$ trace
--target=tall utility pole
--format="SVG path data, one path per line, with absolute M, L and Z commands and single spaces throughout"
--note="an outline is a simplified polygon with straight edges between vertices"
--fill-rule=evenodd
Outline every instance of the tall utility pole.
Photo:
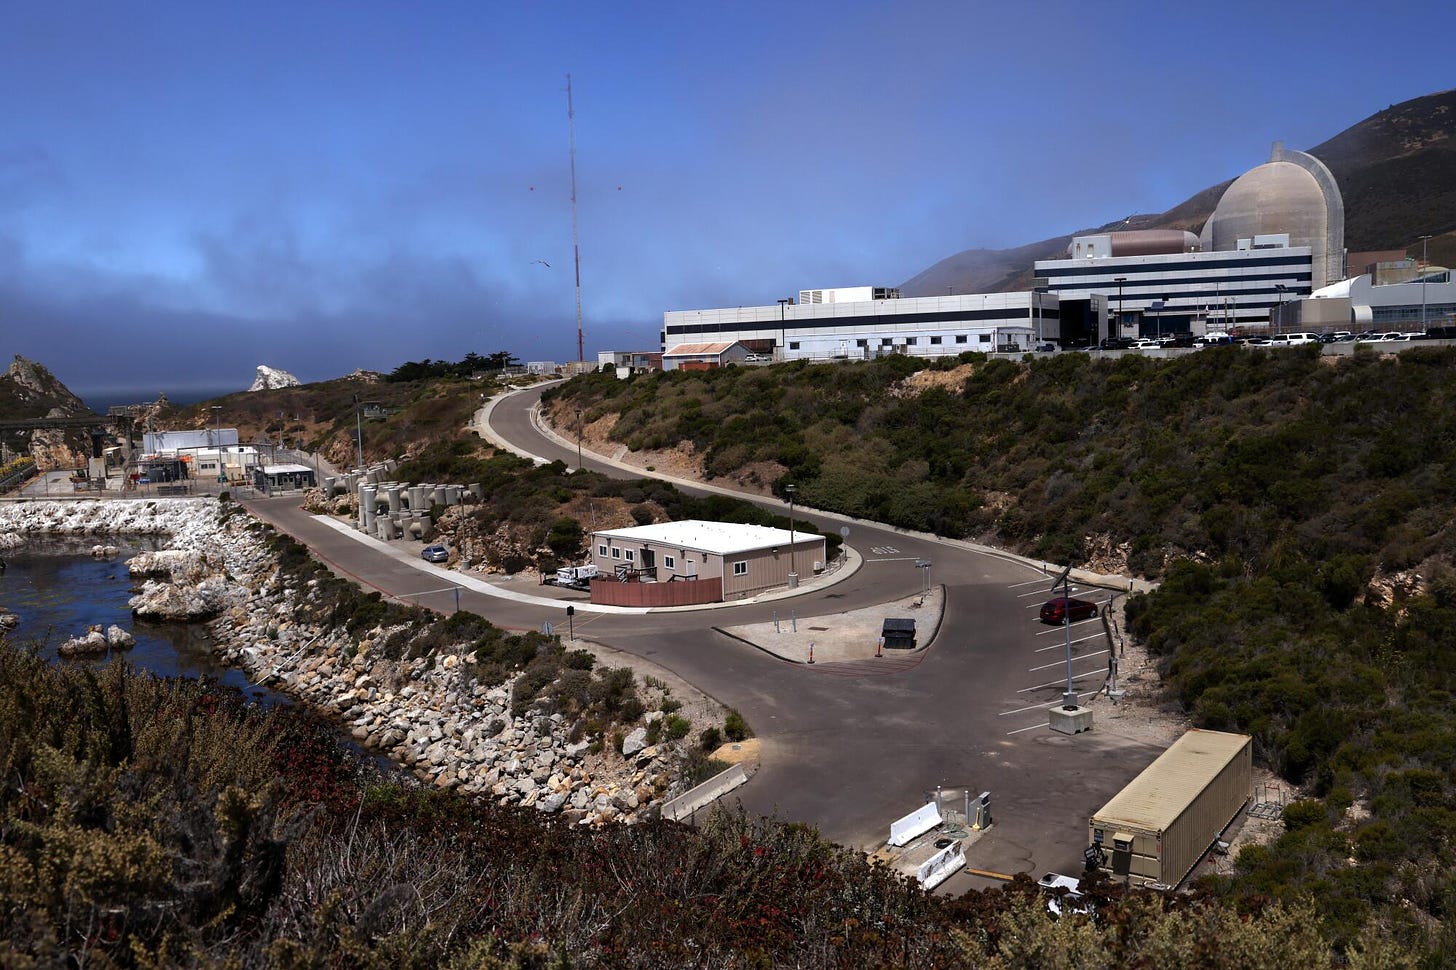
M 1430 234 L 1420 236 L 1422 243 L 1423 253 L 1422 257 L 1421 278 L 1422 310 L 1421 321 L 1423 334 L 1427 329 L 1426 278 L 1428 274 L 1427 246 Z
M 575 270 L 575 293 L 578 353 L 578 364 L 584 363 L 584 349 L 582 325 L 582 314 L 577 201 L 575 167 L 574 115 L 572 100 L 571 77 L 568 72 L 567 80 L 568 116 L 569 130 L 573 247 Z

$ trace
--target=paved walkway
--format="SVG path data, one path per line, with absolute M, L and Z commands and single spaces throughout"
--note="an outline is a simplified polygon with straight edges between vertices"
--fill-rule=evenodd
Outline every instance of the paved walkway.
M 939 629 L 943 614 L 945 597 L 943 587 L 936 586 L 927 593 L 860 609 L 805 618 L 796 616 L 792 603 L 787 603 L 776 620 L 764 623 L 714 627 L 719 631 L 788 661 L 808 664 L 811 646 L 815 665 L 866 660 L 883 661 L 888 668 L 910 660 L 917 662 L 931 645 Z M 910 618 L 916 622 L 916 646 L 912 649 L 880 649 L 878 645 L 884 620 L 889 618 Z

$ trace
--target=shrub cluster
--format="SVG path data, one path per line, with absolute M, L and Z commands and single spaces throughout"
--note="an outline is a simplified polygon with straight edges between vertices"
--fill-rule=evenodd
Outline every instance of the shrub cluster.
M 342 966 L 366 968 L 500 967 L 1061 966 L 1059 955 L 1082 954 L 1085 966 L 1130 965 L 1171 953 L 1199 966 L 1327 966 L 1331 953 L 1307 908 L 1273 905 L 1245 914 L 1226 904 L 1106 894 L 1101 922 L 1052 921 L 1028 882 L 950 902 L 923 892 L 882 866 L 825 843 L 810 828 L 713 813 L 698 830 L 663 822 L 591 830 L 450 793 L 406 787 L 364 775 L 289 708 L 261 712 L 202 685 L 133 675 L 121 662 L 104 669 L 49 666 L 37 655 L 0 642 L 0 765 L 0 939 L 9 966 L 210 967 Z M 1421 940 L 1407 953 L 1371 932 L 1350 949 L 1352 966 L 1394 966 L 1429 952 Z

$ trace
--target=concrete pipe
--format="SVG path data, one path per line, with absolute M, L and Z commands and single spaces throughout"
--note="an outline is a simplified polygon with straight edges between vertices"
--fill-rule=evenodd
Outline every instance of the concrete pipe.
M 483 485 L 480 483 L 472 483 L 467 488 L 468 492 L 473 499 L 477 502 L 483 501 L 484 496 Z
M 461 504 L 461 486 L 452 484 L 445 486 L 445 500 L 444 504 L 448 506 L 453 506 Z
M 425 486 L 416 484 L 410 487 L 409 492 L 409 507 L 412 512 L 416 512 L 426 506 Z
M 397 513 L 402 510 L 402 495 L 403 487 L 398 484 L 387 487 L 386 494 L 388 509 L 391 514 Z

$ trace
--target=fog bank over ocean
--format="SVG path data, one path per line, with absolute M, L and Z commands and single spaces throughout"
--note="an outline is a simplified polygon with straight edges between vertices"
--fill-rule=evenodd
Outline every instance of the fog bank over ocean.
M 115 406 L 148 403 L 155 401 L 160 394 L 165 394 L 168 401 L 176 405 L 187 405 L 249 390 L 250 383 L 241 386 L 183 385 L 119 388 L 71 388 L 94 412 L 104 415 L 110 407 Z

